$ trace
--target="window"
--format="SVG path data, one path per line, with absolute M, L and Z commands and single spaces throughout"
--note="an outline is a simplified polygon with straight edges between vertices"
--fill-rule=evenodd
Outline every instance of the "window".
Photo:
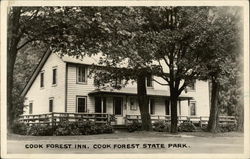
M 44 72 L 41 72 L 40 75 L 40 87 L 43 88 L 44 86 Z
M 190 114 L 191 116 L 195 116 L 196 114 L 196 102 L 190 102 Z
M 151 114 L 155 114 L 155 103 L 154 99 L 150 99 L 149 102 L 149 113 Z
M 52 85 L 55 85 L 57 82 L 57 69 L 55 68 L 53 68 L 52 73 Z
M 151 75 L 146 78 L 146 83 L 147 87 L 152 87 L 153 86 L 152 83 L 152 76 Z
M 29 105 L 29 114 L 32 114 L 33 112 L 33 102 L 30 102 Z
M 196 87 L 195 89 L 196 82 L 194 81 L 188 85 L 188 90 L 191 91 L 195 91 Z
M 132 110 L 136 111 L 137 110 L 137 106 L 135 102 L 135 99 L 134 98 L 130 98 L 130 110 Z
M 53 112 L 54 103 L 54 99 L 52 98 L 50 98 L 49 101 L 49 112 Z
M 77 82 L 80 83 L 86 83 L 87 79 L 86 68 L 85 66 L 79 66 L 77 70 Z
M 171 114 L 170 101 L 169 100 L 165 100 L 165 115 L 170 115 Z
M 86 97 L 77 97 L 77 112 L 87 112 L 86 99 Z

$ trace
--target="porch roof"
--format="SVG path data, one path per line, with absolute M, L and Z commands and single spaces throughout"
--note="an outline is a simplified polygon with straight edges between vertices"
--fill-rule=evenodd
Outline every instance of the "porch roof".
M 137 94 L 137 89 L 135 88 L 124 88 L 117 90 L 119 89 L 114 89 L 108 88 L 110 89 L 105 88 L 107 89 L 97 89 L 89 93 L 88 95 L 94 95 L 92 96 L 103 95 L 121 95 L 132 96 L 136 96 Z M 170 92 L 165 90 L 157 90 L 150 88 L 148 89 L 147 90 L 147 95 L 153 97 L 161 97 L 170 98 Z M 194 98 L 189 96 L 184 95 L 180 95 L 178 99 L 181 100 L 190 100 Z

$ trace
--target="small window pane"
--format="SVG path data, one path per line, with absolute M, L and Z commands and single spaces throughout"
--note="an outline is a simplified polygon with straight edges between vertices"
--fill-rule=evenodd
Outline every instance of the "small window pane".
M 33 103 L 29 103 L 29 114 L 32 114 L 33 112 Z
M 152 76 L 148 76 L 146 79 L 147 88 L 148 87 L 152 87 Z
M 53 69 L 53 75 L 52 84 L 56 84 L 57 70 L 58 69 Z
M 53 112 L 53 103 L 54 105 L 53 100 L 54 99 L 50 99 L 49 102 L 49 112 Z
M 40 75 L 40 87 L 44 87 L 44 73 L 43 71 Z

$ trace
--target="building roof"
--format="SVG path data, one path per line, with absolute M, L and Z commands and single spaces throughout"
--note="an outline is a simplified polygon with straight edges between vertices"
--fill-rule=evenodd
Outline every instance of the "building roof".
M 88 95 L 121 95 L 136 96 L 137 94 L 137 89 L 135 88 L 125 88 L 117 89 L 107 88 L 105 89 L 97 89 L 89 93 Z M 169 98 L 170 96 L 170 92 L 166 90 L 156 90 L 152 88 L 148 89 L 147 90 L 147 95 L 153 97 L 164 97 Z M 194 98 L 189 96 L 184 95 L 180 95 L 178 99 L 181 100 L 190 100 Z

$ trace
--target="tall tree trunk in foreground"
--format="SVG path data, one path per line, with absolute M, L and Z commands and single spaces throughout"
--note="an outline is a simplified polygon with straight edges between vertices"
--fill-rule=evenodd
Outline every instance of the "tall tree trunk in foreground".
M 212 78 L 212 84 L 211 101 L 210 114 L 208 124 L 207 130 L 210 132 L 216 132 L 219 121 L 218 122 L 219 118 L 219 107 L 218 103 L 219 89 L 219 83 L 220 82 L 216 81 L 216 78 Z
M 144 130 L 148 131 L 152 130 L 151 117 L 150 119 L 149 108 L 148 99 L 146 87 L 146 83 L 145 79 L 147 77 L 142 74 L 137 77 L 137 93 L 139 106 L 141 115 L 142 125 L 142 130 Z
M 19 29 L 20 25 L 19 21 L 21 12 L 21 7 L 17 7 L 13 8 L 13 13 L 11 17 L 9 17 L 8 22 L 8 27 L 7 53 L 7 123 L 8 121 L 7 128 L 10 133 L 11 131 L 11 126 L 13 125 L 15 110 L 15 108 L 12 102 L 12 98 L 13 82 L 13 76 L 14 66 L 16 59 L 16 58 L 18 51 L 18 44 L 20 40 Z
M 177 124 L 178 124 L 177 107 L 177 102 L 178 96 L 175 94 L 177 94 L 175 89 L 173 88 L 171 89 L 170 90 L 170 98 L 171 104 L 170 102 L 171 106 L 171 133 L 176 133 L 178 132 L 178 128 Z

